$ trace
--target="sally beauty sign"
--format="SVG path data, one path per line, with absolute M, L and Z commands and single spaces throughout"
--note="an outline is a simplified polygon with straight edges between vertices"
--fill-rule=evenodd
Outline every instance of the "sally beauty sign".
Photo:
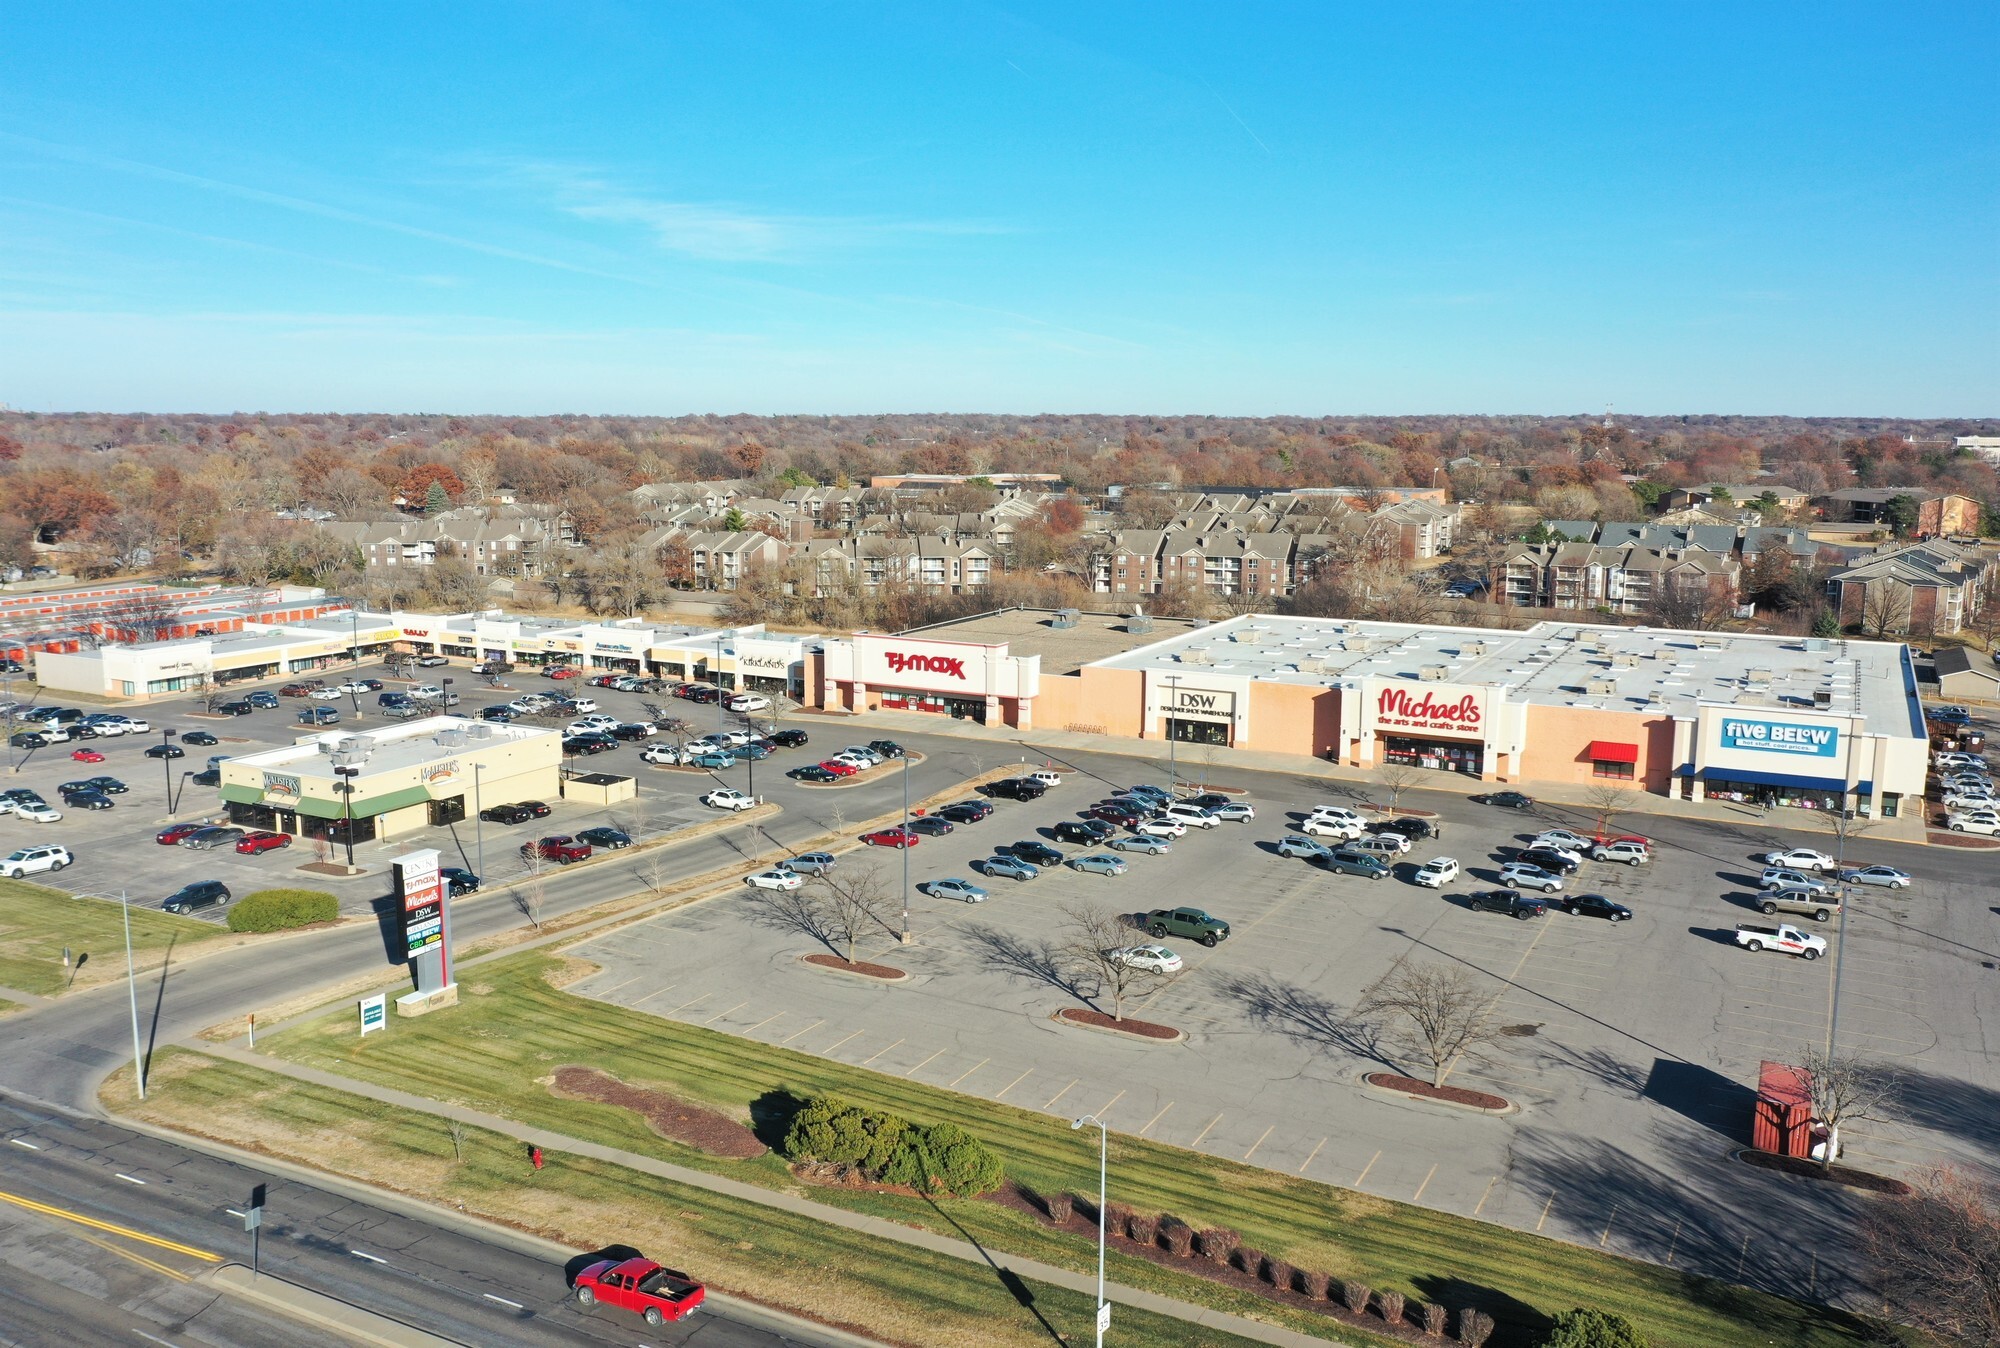
M 1839 730 L 1835 726 L 1731 718 L 1723 718 L 1721 729 L 1721 747 L 1725 749 L 1831 758 L 1838 752 Z

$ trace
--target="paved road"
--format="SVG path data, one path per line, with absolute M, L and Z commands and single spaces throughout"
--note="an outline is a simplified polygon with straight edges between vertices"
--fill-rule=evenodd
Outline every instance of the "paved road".
M 0 1240 L 0 1344 L 139 1342 L 317 1348 L 346 1340 L 221 1294 L 201 1279 L 217 1258 L 248 1263 L 251 1250 L 239 1216 L 255 1184 L 268 1185 L 260 1261 L 264 1271 L 448 1338 L 483 1345 L 553 1348 L 558 1345 L 684 1345 L 688 1348 L 778 1348 L 815 1343 L 744 1323 L 727 1309 L 658 1332 L 615 1310 L 583 1311 L 568 1294 L 564 1267 L 545 1255 L 513 1247 L 483 1231 L 447 1227 L 145 1136 L 105 1121 L 80 1119 L 0 1097 L 0 1196 Z M 138 1234 L 121 1234 L 22 1206 L 21 1199 Z

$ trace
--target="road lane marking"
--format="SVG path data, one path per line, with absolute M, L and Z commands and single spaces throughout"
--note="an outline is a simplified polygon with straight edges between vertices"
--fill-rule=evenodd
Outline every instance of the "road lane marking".
M 1553 1204 L 1555 1195 L 1552 1191 L 1538 1219 L 1535 1230 L 1538 1234 L 1542 1230 Z
M 518 1310 L 524 1309 L 523 1304 L 486 1292 L 483 1298 Z
M 1414 1203 L 1420 1201 L 1423 1193 L 1436 1172 L 1439 1163 L 1434 1163 L 1416 1190 L 1411 1201 Z
M 42 1150 L 37 1145 L 18 1138 L 10 1138 L 9 1141 L 14 1145 L 32 1150 Z
M 1363 1168 L 1350 1187 L 1359 1189 L 1382 1154 L 1379 1148 Z
M 184 1283 L 192 1281 L 189 1275 L 134 1252 L 89 1235 L 82 1235 L 77 1238 L 97 1248 L 177 1282 Z
M 1619 1205 L 1614 1202 L 1608 1214 L 1605 1226 L 1600 1236 L 1599 1244 L 1601 1248 L 1607 1244 L 1610 1231 Z
M 49 1216 L 60 1218 L 99 1231 L 121 1236 L 208 1262 L 221 1262 L 221 1255 L 142 1232 L 135 1229 L 97 1220 L 74 1212 L 0 1190 L 0 1201 Z
M 1674 1228 L 1665 1262 L 1670 1267 L 1674 1265 L 1675 1254 L 1683 1218 L 1676 1218 Z
M 995 1095 L 994 1099 L 997 1101 L 1003 1097 L 1014 1087 L 1031 1075 L 1034 1069 L 1031 1068 L 1024 1072 Z
M 242 1219 L 247 1215 L 245 1212 L 231 1208 L 225 1208 L 225 1212 L 229 1215 Z
M 1189 1145 L 1190 1150 L 1198 1147 L 1224 1115 L 1218 1112 L 1200 1132 Z
M 641 975 L 635 975 L 607 989 L 594 995 L 601 998 L 609 998 L 611 994 L 637 980 Z
M 1316 1157 L 1329 1138 L 1323 1137 L 1314 1147 L 1305 1160 L 1298 1168 L 1298 1173 L 1303 1174 L 1306 1169 Z
M 1275 1124 L 1268 1127 L 1255 1143 L 1253 1143 L 1243 1158 L 1246 1163 L 1250 1160 L 1275 1128 Z
M 1042 1106 L 1044 1111 L 1051 1109 L 1067 1092 L 1080 1082 L 1080 1079 L 1071 1079 L 1073 1080 Z
M 1138 1131 L 1138 1136 L 1145 1137 L 1149 1131 L 1173 1106 L 1175 1102 L 1169 1101 L 1142 1127 Z
M 143 1187 L 147 1185 L 147 1181 L 119 1172 L 115 1172 L 115 1178 Z
M 989 1062 L 991 1058 L 982 1058 L 979 1062 L 948 1084 L 946 1089 L 956 1088 L 960 1083 Z
M 942 1055 L 946 1050 L 941 1048 L 905 1072 L 906 1077 L 913 1076 L 916 1071 L 927 1065 L 937 1057 Z
M 832 1052 L 859 1035 L 864 1031 L 858 1029 L 822 1051 L 821 1056 L 830 1056 Z
M 789 1044 L 795 1039 L 824 1024 L 826 1020 L 822 1019 L 818 1020 L 780 1041 L 781 1045 Z
M 701 1023 L 704 1025 L 708 1025 L 721 1018 L 748 1004 L 746 1000 L 715 1014 Z
M 388 1265 L 387 1260 L 363 1251 L 350 1249 L 349 1253 L 354 1256 L 379 1265 Z
M 861 1062 L 859 1065 L 867 1066 L 871 1064 L 885 1053 L 900 1045 L 904 1041 L 902 1037 L 898 1039 Z
M 1489 1181 L 1472 1215 L 1478 1217 L 1498 1180 L 1499 1175 L 1495 1174 Z

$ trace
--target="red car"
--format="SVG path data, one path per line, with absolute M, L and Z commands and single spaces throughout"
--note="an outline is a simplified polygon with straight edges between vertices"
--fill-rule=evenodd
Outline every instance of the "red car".
M 590 1265 L 577 1274 L 576 1299 L 588 1308 L 600 1302 L 641 1314 L 650 1326 L 681 1320 L 697 1309 L 705 1299 L 705 1287 L 684 1273 L 670 1270 L 643 1258 L 633 1258 L 622 1261 L 604 1260 Z
M 918 845 L 921 840 L 919 835 L 905 828 L 898 826 L 877 831 L 861 836 L 860 841 L 865 844 L 873 846 L 892 847 L 902 849 Z
M 1100 819 L 1118 826 L 1135 829 L 1143 821 L 1137 813 L 1124 807 L 1110 804 L 1102 804 L 1083 812 L 1085 817 Z
M 535 842 L 523 844 L 520 850 L 524 858 L 536 853 L 546 860 L 551 860 L 564 865 L 587 858 L 593 853 L 590 844 L 579 842 L 567 835 L 557 835 L 543 838 Z
M 185 838 L 209 825 L 204 822 L 174 824 L 156 834 L 156 840 L 159 844 L 172 846 L 177 845 Z
M 557 680 L 580 677 L 580 671 L 576 666 L 563 665 L 554 667 L 546 671 L 546 677 Z
M 833 760 L 822 761 L 818 766 L 835 776 L 842 777 L 855 774 L 858 770 L 854 765 Z
M 289 835 L 275 832 L 257 831 L 248 834 L 236 844 L 235 849 L 238 853 L 253 855 L 289 846 L 293 840 Z
M 100 752 L 89 749 L 79 749 L 72 752 L 71 756 L 73 760 L 88 763 L 101 763 L 105 761 L 105 755 Z
M 303 683 L 291 683 L 281 687 L 278 691 L 280 697 L 308 697 L 313 690 L 311 685 Z

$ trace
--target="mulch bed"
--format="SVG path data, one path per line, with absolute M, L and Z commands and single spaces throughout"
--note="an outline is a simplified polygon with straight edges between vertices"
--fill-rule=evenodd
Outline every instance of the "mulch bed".
M 2000 847 L 2000 838 L 1984 835 L 1975 835 L 1931 828 L 1927 832 L 1927 842 L 1932 845 L 1938 845 L 1972 849 L 1987 849 Z
M 612 1105 L 639 1112 L 653 1131 L 665 1138 L 723 1159 L 751 1159 L 762 1155 L 768 1150 L 744 1124 L 708 1107 L 689 1103 L 666 1091 L 634 1087 L 601 1070 L 577 1066 L 558 1067 L 549 1085 L 551 1095 Z
M 905 971 L 865 961 L 850 962 L 837 956 L 823 953 L 806 955 L 804 962 L 845 972 L 886 980 L 901 980 L 907 976 Z
M 1414 1096 L 1491 1110 L 1502 1110 L 1509 1107 L 1510 1102 L 1503 1098 L 1489 1093 L 1451 1086 L 1438 1087 L 1426 1082 L 1405 1076 L 1386 1073 L 1370 1073 L 1363 1079 L 1370 1085 Z
M 1734 1154 L 1740 1161 L 1762 1168 L 1813 1179 L 1828 1181 L 1867 1191 L 1902 1196 L 1912 1192 L 1911 1186 L 1902 1181 L 1836 1164 L 1828 1171 L 1823 1171 L 1819 1163 L 1807 1158 L 1792 1157 L 1746 1148 Z
M 1171 1027 L 1132 1019 L 1116 1020 L 1110 1015 L 1087 1008 L 1064 1008 L 1056 1013 L 1056 1020 L 1157 1040 L 1170 1040 L 1182 1037 L 1180 1032 Z

